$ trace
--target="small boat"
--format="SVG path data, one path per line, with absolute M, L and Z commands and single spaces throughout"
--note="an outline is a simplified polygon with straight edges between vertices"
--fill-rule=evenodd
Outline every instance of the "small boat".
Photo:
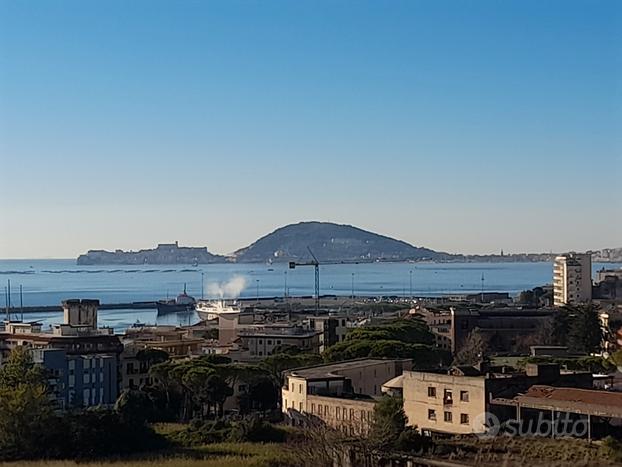
M 224 300 L 199 300 L 196 304 L 195 309 L 197 313 L 202 320 L 210 320 L 218 318 L 221 314 L 235 314 L 240 313 L 241 309 L 235 302 L 231 305 L 225 304 Z
M 174 299 L 168 300 L 160 300 L 156 302 L 156 304 L 158 315 L 162 315 L 171 313 L 188 312 L 193 311 L 195 307 L 196 301 L 194 297 L 190 296 L 186 293 L 186 286 L 184 283 L 184 291 Z

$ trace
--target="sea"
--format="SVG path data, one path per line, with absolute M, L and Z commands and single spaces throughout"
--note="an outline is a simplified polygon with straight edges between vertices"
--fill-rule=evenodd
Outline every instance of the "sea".
M 19 310 L 20 303 L 19 288 L 21 284 L 23 306 L 58 305 L 62 300 L 74 298 L 98 299 L 103 303 L 126 303 L 174 298 L 186 288 L 188 294 L 198 298 L 216 298 L 221 292 L 238 295 L 242 298 L 300 296 L 312 296 L 314 288 L 314 268 L 310 266 L 288 269 L 288 264 L 220 264 L 192 266 L 184 265 L 130 265 L 90 266 L 77 265 L 74 259 L 21 260 L 0 260 L 0 286 L 11 282 L 11 305 Z M 515 263 L 371 263 L 326 265 L 320 266 L 320 293 L 324 295 L 361 296 L 433 296 L 491 291 L 506 292 L 515 295 L 524 290 L 550 283 L 552 279 L 552 264 L 547 262 Z M 136 323 L 149 324 L 193 324 L 199 319 L 193 312 L 158 316 L 155 309 L 117 309 L 99 311 L 99 325 L 112 327 L 119 332 Z M 62 317 L 58 312 L 26 313 L 25 320 L 43 322 L 44 326 L 61 321 Z M 602 268 L 621 268 L 622 264 L 593 263 L 593 273 Z M 0 303 L 4 309 L 6 297 L 3 292 Z

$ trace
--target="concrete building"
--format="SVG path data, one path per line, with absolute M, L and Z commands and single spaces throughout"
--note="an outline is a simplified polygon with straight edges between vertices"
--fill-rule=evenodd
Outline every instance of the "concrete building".
M 596 274 L 596 282 L 601 282 L 606 280 L 611 277 L 617 278 L 622 281 L 622 268 L 616 269 L 607 269 L 603 268 L 598 270 Z
M 613 269 L 607 270 L 603 268 L 597 272 L 597 281 L 594 285 L 592 291 L 593 299 L 597 300 L 601 303 L 618 304 L 622 304 L 622 269 Z
M 63 409 L 72 407 L 105 406 L 110 406 L 115 403 L 119 394 L 117 376 L 117 361 L 114 355 L 69 355 L 64 349 L 32 349 L 33 361 L 42 365 L 50 374 L 49 384 L 52 395 L 59 408 Z
M 308 318 L 308 324 L 310 329 L 319 332 L 319 353 L 323 352 L 328 347 L 344 340 L 347 332 L 350 328 L 348 318 L 345 316 L 316 316 Z
M 157 349 L 168 353 L 171 358 L 184 357 L 203 354 L 202 347 L 205 343 L 207 339 L 196 337 L 192 337 L 191 332 L 186 328 L 182 328 L 174 326 L 140 326 L 127 329 L 125 333 L 122 337 L 125 345 L 132 345 L 139 349 Z
M 557 312 L 550 308 L 500 307 L 479 307 L 467 306 L 429 307 L 422 305 L 411 310 L 411 314 L 424 320 L 435 337 L 437 346 L 455 353 L 461 350 L 471 332 L 477 329 L 488 341 L 491 349 L 498 352 L 504 352 L 522 350 L 527 352 L 528 348 L 520 349 L 522 345 L 522 339 L 533 334 L 548 320 Z
M 382 395 L 382 384 L 402 374 L 403 370 L 412 368 L 411 360 L 361 359 L 290 370 L 284 372 L 284 385 L 282 389 L 282 410 L 295 422 L 306 423 L 321 422 L 350 434 L 365 434 L 373 418 L 373 411 L 377 398 Z
M 554 300 L 554 305 L 558 306 L 587 303 L 592 300 L 591 253 L 585 253 L 581 254 L 572 252 L 555 257 L 553 272 Z
M 294 326 L 288 323 L 283 324 L 259 325 L 253 325 L 247 326 L 238 330 L 238 340 L 240 347 L 248 350 L 251 358 L 256 359 L 260 359 L 273 354 L 275 348 L 283 346 L 293 346 L 307 352 L 319 353 L 319 331 L 306 329 L 301 326 Z
M 97 308 L 100 303 L 96 300 L 67 300 L 63 302 L 64 314 L 64 322 L 53 326 L 51 331 L 44 331 L 40 323 L 4 322 L 0 334 L 0 353 L 4 359 L 15 347 L 23 347 L 30 350 L 35 360 L 50 372 L 53 397 L 61 408 L 77 406 L 112 405 L 119 395 L 118 368 L 123 347 L 118 337 L 114 336 L 111 328 L 97 328 Z
M 512 398 L 535 384 L 545 384 L 553 386 L 568 386 L 588 389 L 592 387 L 592 373 L 571 372 L 561 373 L 558 365 L 550 364 L 528 365 L 526 372 L 511 372 L 504 368 L 482 373 L 474 367 L 456 367 L 447 372 L 435 372 L 405 371 L 403 375 L 402 387 L 405 412 L 408 418 L 408 425 L 419 427 L 423 432 L 436 432 L 454 434 L 486 433 L 486 413 L 496 413 L 501 421 L 508 416 L 507 412 L 492 404 L 492 398 Z

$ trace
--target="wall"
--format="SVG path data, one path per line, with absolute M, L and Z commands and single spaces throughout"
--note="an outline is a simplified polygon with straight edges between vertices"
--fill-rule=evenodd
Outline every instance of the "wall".
M 481 377 L 469 377 L 419 372 L 412 372 L 406 371 L 404 375 L 403 384 L 404 408 L 410 426 L 416 426 L 423 430 L 429 430 L 452 433 L 464 434 L 484 432 L 485 429 L 479 415 L 484 413 L 486 408 L 486 397 L 485 379 Z M 449 404 L 445 397 L 445 391 L 451 391 L 451 403 Z M 429 411 L 433 409 L 436 419 L 430 419 Z M 451 420 L 446 421 L 445 416 L 446 412 L 451 414 Z M 435 395 L 428 393 L 429 388 L 434 388 Z M 463 392 L 462 399 L 466 396 L 469 400 L 461 400 L 461 391 Z M 463 420 L 464 415 L 469 419 Z

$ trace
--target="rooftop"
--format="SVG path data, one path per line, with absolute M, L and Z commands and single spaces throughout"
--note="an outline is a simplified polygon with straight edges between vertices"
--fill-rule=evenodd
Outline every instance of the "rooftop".
M 362 369 L 369 366 L 378 365 L 393 361 L 411 361 L 407 359 L 372 359 L 366 358 L 355 360 L 345 361 L 332 364 L 325 364 L 289 370 L 285 373 L 293 376 L 308 379 L 342 378 L 341 372 L 351 370 Z
M 622 393 L 599 390 L 534 385 L 524 394 L 520 395 L 509 401 L 505 401 L 505 405 L 515 405 L 519 404 L 524 407 L 551 410 L 561 410 L 576 413 L 622 418 Z

